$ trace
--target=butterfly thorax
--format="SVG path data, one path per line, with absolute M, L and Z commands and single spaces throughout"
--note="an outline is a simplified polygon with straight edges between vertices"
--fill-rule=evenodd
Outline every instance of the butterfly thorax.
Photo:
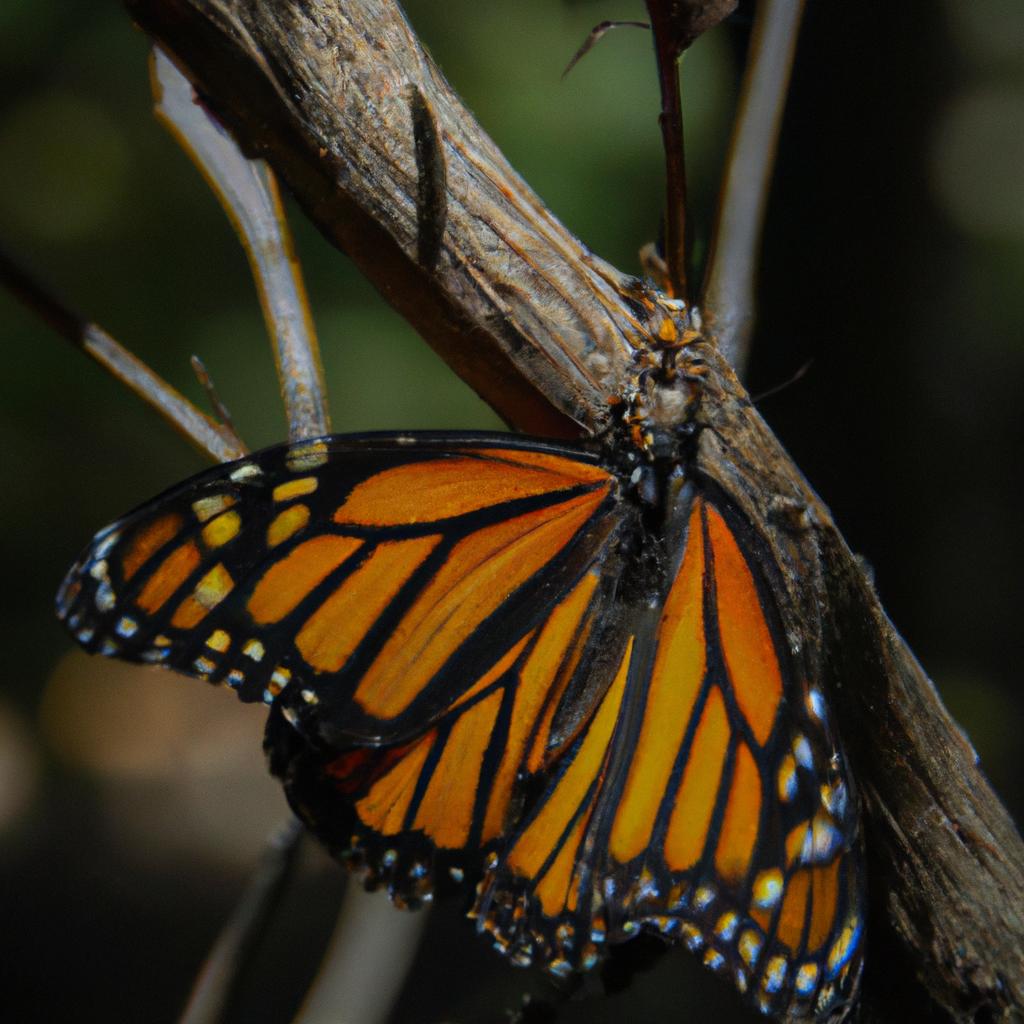
M 651 320 L 654 325 L 643 345 L 634 351 L 634 373 L 626 386 L 609 400 L 614 413 L 614 433 L 618 435 L 611 447 L 640 463 L 663 466 L 659 473 L 644 475 L 638 497 L 646 504 L 658 503 L 659 497 L 652 490 L 651 481 L 656 478 L 669 479 L 675 466 L 683 465 L 692 458 L 706 380 L 722 362 L 707 355 L 715 343 L 704 334 L 700 309 L 663 295 L 654 297 Z M 742 387 L 732 378 L 741 392 Z

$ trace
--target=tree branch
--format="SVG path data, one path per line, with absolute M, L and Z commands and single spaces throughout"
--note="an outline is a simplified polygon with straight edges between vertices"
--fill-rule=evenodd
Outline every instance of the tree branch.
M 396 6 L 383 0 L 327 1 L 313 5 L 262 0 L 126 0 L 133 15 L 172 54 L 214 112 L 250 154 L 265 157 L 327 238 L 348 254 L 385 297 L 481 396 L 515 428 L 561 438 L 601 430 L 608 422 L 607 398 L 632 371 L 634 351 L 660 321 L 650 289 L 594 256 L 543 206 L 469 114 L 422 48 Z M 447 221 L 435 263 L 428 268 L 419 263 L 419 181 L 410 86 L 433 111 L 447 180 Z
M 15 261 L 0 250 L 0 283 L 65 339 L 91 357 L 157 413 L 198 450 L 215 462 L 230 461 L 245 455 L 248 449 L 229 425 L 215 422 L 95 323 L 89 321 L 67 307 Z
M 255 282 L 273 350 L 290 440 L 299 441 L 330 433 L 327 395 L 316 335 L 299 264 L 295 256 L 290 229 L 285 218 L 276 179 L 265 162 L 247 160 L 234 142 L 196 101 L 191 84 L 160 49 L 155 47 L 150 62 L 156 114 L 197 166 L 227 214 L 245 250 Z

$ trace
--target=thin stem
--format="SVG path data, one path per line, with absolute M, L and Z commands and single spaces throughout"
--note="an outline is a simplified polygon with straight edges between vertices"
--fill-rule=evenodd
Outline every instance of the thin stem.
M 763 0 L 757 9 L 735 125 L 727 160 L 700 305 L 707 329 L 740 377 L 746 368 L 756 308 L 755 285 L 764 217 L 783 111 L 804 4 L 804 0 Z
M 0 281 L 27 307 L 39 316 L 60 335 L 90 356 L 158 413 L 191 444 L 216 462 L 232 461 L 245 454 L 248 448 L 229 426 L 216 423 L 96 324 L 88 321 L 70 309 L 6 254 L 0 251 Z
M 406 911 L 395 909 L 384 892 L 368 893 L 357 886 L 350 884 L 327 952 L 302 1005 L 292 1024 L 333 1024 L 338 1021 L 352 1021 L 361 1024 L 385 1024 L 416 954 L 429 910 Z
M 269 840 L 262 859 L 228 921 L 219 935 L 198 976 L 179 1024 L 218 1024 L 223 1018 L 240 978 L 277 907 L 297 861 L 297 856 L 305 831 L 298 819 L 290 818 Z
M 569 61 L 561 76 L 563 80 L 582 58 L 588 54 L 609 31 L 625 27 L 632 27 L 647 30 L 651 28 L 650 23 L 634 20 L 605 20 L 593 27 L 588 35 Z
M 230 219 L 244 247 L 255 280 L 267 328 L 273 342 L 276 366 L 292 442 L 330 433 L 330 421 L 319 349 L 300 268 L 285 216 L 276 179 L 265 161 L 246 159 L 229 134 L 218 125 L 196 99 L 191 84 L 161 49 L 153 48 L 152 77 L 156 113 L 200 170 Z
M 661 101 L 659 122 L 662 133 L 666 172 L 665 256 L 673 297 L 688 298 L 687 275 L 687 243 L 686 238 L 687 192 L 683 124 L 678 67 L 680 52 L 677 42 L 677 34 L 666 4 L 648 3 L 654 40 Z
M 190 358 L 190 364 L 197 379 L 206 394 L 211 407 L 218 422 L 227 426 L 230 430 L 235 430 L 233 419 L 230 412 L 218 393 L 211 376 L 202 359 L 194 353 Z

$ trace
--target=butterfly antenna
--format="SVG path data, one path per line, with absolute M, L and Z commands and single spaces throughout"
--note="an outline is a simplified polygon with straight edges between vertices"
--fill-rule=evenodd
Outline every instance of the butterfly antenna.
M 755 405 L 759 404 L 762 400 L 773 396 L 785 390 L 802 379 L 810 369 L 814 362 L 814 359 L 809 359 L 788 378 L 776 385 L 751 397 L 751 401 Z
M 581 59 L 588 54 L 609 31 L 625 27 L 632 27 L 650 30 L 651 25 L 647 22 L 632 20 L 617 21 L 605 20 L 593 27 L 585 40 L 574 54 L 560 76 L 563 81 Z
M 160 415 L 195 447 L 216 462 L 231 461 L 244 455 L 248 450 L 230 425 L 216 423 L 99 326 L 72 310 L 19 263 L 0 248 L 0 282 L 29 309 L 74 346 L 92 358 Z

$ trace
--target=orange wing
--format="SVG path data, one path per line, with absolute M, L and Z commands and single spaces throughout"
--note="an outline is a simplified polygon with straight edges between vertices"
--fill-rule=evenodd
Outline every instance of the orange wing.
M 591 641 L 612 598 L 611 549 L 629 514 L 615 504 L 616 479 L 583 453 L 499 435 L 395 435 L 334 439 L 273 449 L 200 475 L 102 530 L 69 574 L 58 598 L 58 610 L 82 646 L 111 656 L 153 663 L 234 688 L 243 700 L 264 700 L 274 708 L 268 743 L 276 772 L 288 778 L 289 797 L 344 856 L 361 860 L 406 901 L 431 890 L 440 863 L 458 873 L 478 865 L 480 851 L 508 832 L 523 801 L 522 775 L 540 770 L 569 727 L 554 714 L 567 687 L 575 686 L 577 717 L 587 715 L 587 693 L 604 684 Z M 301 753 L 309 752 L 333 800 L 329 814 L 316 814 L 317 782 L 304 776 Z
M 777 613 L 760 569 L 745 552 L 722 510 L 706 496 L 689 503 L 686 546 L 660 609 L 650 618 L 635 612 L 636 633 L 622 654 L 616 677 L 540 800 L 524 818 L 485 879 L 475 910 L 484 927 L 520 962 L 538 957 L 558 973 L 592 966 L 605 944 L 647 930 L 682 942 L 731 979 L 763 1011 L 825 1017 L 852 997 L 860 974 L 863 928 L 863 896 L 855 811 L 842 756 L 829 730 L 821 695 L 797 676 L 797 661 L 784 646 Z
M 338 855 L 366 868 L 369 884 L 386 884 L 397 901 L 415 902 L 470 871 L 481 878 L 474 915 L 516 963 L 539 960 L 557 974 L 594 965 L 606 944 L 646 930 L 685 943 L 765 1011 L 825 1017 L 853 995 L 859 975 L 863 937 L 861 871 L 853 800 L 820 695 L 786 645 L 759 542 L 719 496 L 684 487 L 678 512 L 679 551 L 665 552 L 615 478 L 581 451 L 496 435 L 326 438 L 324 442 L 275 449 L 199 476 L 102 532 L 66 580 L 57 606 L 82 644 L 105 653 L 168 665 L 272 704 L 266 747 L 298 814 Z
M 617 522 L 610 514 L 614 479 L 586 455 L 497 435 L 372 435 L 282 446 L 202 474 L 156 499 L 101 532 L 68 575 L 58 597 L 58 613 L 86 649 L 130 660 L 150 662 L 235 688 L 242 699 L 277 703 L 303 733 L 322 742 L 397 741 L 417 733 L 460 701 L 516 646 L 532 636 L 600 556 Z
M 268 724 L 267 745 L 273 771 L 283 778 L 290 801 L 302 818 L 338 856 L 364 869 L 368 886 L 386 885 L 395 902 L 411 905 L 469 874 L 479 875 L 485 853 L 499 847 L 522 813 L 552 754 L 568 742 L 555 714 L 566 695 L 581 678 L 602 688 L 608 679 L 598 634 L 614 644 L 616 632 L 606 621 L 612 590 L 597 563 L 546 609 L 543 620 L 509 647 L 509 638 L 493 638 L 495 658 L 423 732 L 405 742 L 380 746 L 353 744 L 325 750 L 288 725 L 289 708 L 275 709 Z M 588 711 L 581 704 L 578 709 L 584 720 Z

